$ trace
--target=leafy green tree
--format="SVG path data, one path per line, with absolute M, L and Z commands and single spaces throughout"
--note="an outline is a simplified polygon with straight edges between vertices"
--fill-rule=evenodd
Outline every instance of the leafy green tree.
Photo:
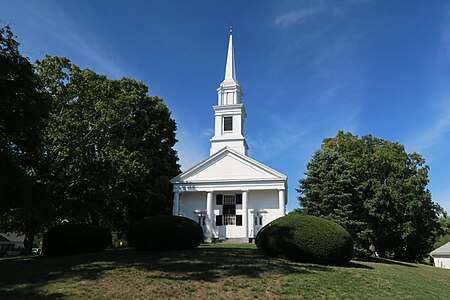
M 306 177 L 299 180 L 300 203 L 306 213 L 330 218 L 345 227 L 352 235 L 360 254 L 376 251 L 383 256 L 393 256 L 398 259 L 414 261 L 420 261 L 433 247 L 439 207 L 431 201 L 431 194 L 427 189 L 429 168 L 422 157 L 417 153 L 407 154 L 402 145 L 367 135 L 360 138 L 351 134 L 339 131 L 336 137 L 324 139 L 321 149 L 316 152 L 307 166 Z
M 434 245 L 434 249 L 436 249 L 440 247 L 449 242 L 450 242 L 450 219 L 447 215 L 445 211 L 443 211 L 442 215 L 439 217 L 438 222 L 440 226 L 439 230 L 437 233 L 438 238 L 437 239 Z
M 299 198 L 303 206 L 301 212 L 318 216 L 326 216 L 346 228 L 353 238 L 357 237 L 359 244 L 357 250 L 365 249 L 369 247 L 367 236 L 372 233 L 367 223 L 363 221 L 364 217 L 355 217 L 361 216 L 366 213 L 363 204 L 359 199 L 357 190 L 354 188 L 357 184 L 357 179 L 353 173 L 351 163 L 342 156 L 335 149 L 321 149 L 315 153 L 312 162 L 308 164 L 307 178 L 300 180 L 301 186 L 301 190 L 305 196 Z
M 48 208 L 48 204 L 43 185 L 38 178 L 37 173 L 42 161 L 39 149 L 44 121 L 48 111 L 48 100 L 45 93 L 39 92 L 40 84 L 27 57 L 20 54 L 19 45 L 8 25 L 0 29 L 0 167 L 0 231 L 12 231 L 26 234 L 25 245 L 26 251 L 30 253 L 35 233 L 42 228 L 51 217 L 51 212 Z
M 66 58 L 48 56 L 44 59 L 36 62 L 37 73 L 43 83 L 43 89 L 51 95 L 51 108 L 45 136 L 45 151 L 50 171 L 42 178 L 61 201 L 57 211 L 60 218 L 74 222 L 100 224 L 119 231 L 127 228 L 130 223 L 145 216 L 170 213 L 172 202 L 172 188 L 169 180 L 179 172 L 178 159 L 174 150 L 176 125 L 168 108 L 160 98 L 147 95 L 148 89 L 143 83 L 127 78 L 112 80 L 87 69 L 82 70 Z

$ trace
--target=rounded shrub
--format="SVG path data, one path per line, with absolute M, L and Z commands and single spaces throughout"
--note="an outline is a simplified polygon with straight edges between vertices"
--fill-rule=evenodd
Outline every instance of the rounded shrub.
M 350 234 L 342 227 L 333 221 L 313 216 L 295 213 L 294 212 L 275 220 L 268 224 L 260 230 L 256 238 L 256 245 L 260 249 L 267 255 L 273 257 L 281 257 L 296 261 L 313 262 L 325 264 L 342 265 L 347 264 L 353 256 L 353 243 Z
M 138 221 L 132 225 L 128 233 L 127 238 L 129 245 L 140 249 L 153 250 L 188 249 L 198 247 L 203 240 L 203 229 L 194 221 L 184 217 L 168 215 L 161 215 L 159 216 L 155 216 L 147 217 Z
M 110 231 L 100 226 L 83 224 L 65 224 L 63 225 L 55 226 L 46 232 L 43 237 L 43 251 L 44 255 L 58 255 L 73 254 L 89 252 L 102 251 L 112 243 L 112 237 Z

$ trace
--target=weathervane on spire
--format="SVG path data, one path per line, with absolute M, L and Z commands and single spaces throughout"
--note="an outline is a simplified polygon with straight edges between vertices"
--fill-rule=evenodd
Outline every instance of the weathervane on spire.
M 232 35 L 233 29 L 232 23 L 230 26 L 230 35 Z

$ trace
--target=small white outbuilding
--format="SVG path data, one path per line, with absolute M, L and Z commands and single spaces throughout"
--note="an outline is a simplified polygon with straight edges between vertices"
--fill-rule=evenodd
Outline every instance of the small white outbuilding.
M 435 267 L 450 269 L 450 242 L 447 243 L 431 252 L 430 254 L 433 258 Z
M 243 242 L 248 242 L 255 238 L 260 228 L 272 221 L 285 215 L 285 209 L 287 201 L 287 176 L 249 157 L 247 153 L 248 147 L 244 133 L 244 126 L 246 115 L 244 104 L 242 103 L 243 93 L 240 85 L 236 78 L 232 33 L 230 30 L 227 60 L 224 80 L 217 89 L 218 95 L 218 104 L 214 107 L 215 131 L 211 140 L 210 156 L 198 164 L 172 179 L 174 196 L 173 207 L 173 214 L 190 218 L 196 221 L 202 226 L 206 240 L 211 242 L 216 239 L 225 239 Z

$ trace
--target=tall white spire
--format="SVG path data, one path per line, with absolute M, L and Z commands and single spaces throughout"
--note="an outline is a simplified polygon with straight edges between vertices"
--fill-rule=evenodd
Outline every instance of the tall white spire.
M 225 74 L 224 79 L 217 90 L 218 92 L 218 105 L 227 105 L 238 104 L 242 103 L 242 99 L 243 95 L 239 82 L 237 81 L 236 74 L 235 61 L 233 39 L 233 31 L 230 27 L 230 31 L 226 64 Z
M 229 147 L 242 154 L 247 155 L 248 146 L 244 134 L 244 121 L 246 117 L 245 109 L 242 100 L 243 94 L 239 83 L 236 78 L 234 51 L 233 43 L 232 28 L 230 28 L 230 32 L 226 65 L 225 78 L 217 90 L 218 94 L 218 105 L 214 106 L 215 116 L 215 133 L 211 140 L 211 146 L 210 153 L 211 155 L 225 147 Z
M 235 64 L 234 53 L 233 40 L 233 36 L 232 34 L 233 30 L 231 26 L 230 28 L 230 33 L 229 40 L 227 57 L 225 74 L 224 81 L 232 81 L 236 82 L 236 75 Z

